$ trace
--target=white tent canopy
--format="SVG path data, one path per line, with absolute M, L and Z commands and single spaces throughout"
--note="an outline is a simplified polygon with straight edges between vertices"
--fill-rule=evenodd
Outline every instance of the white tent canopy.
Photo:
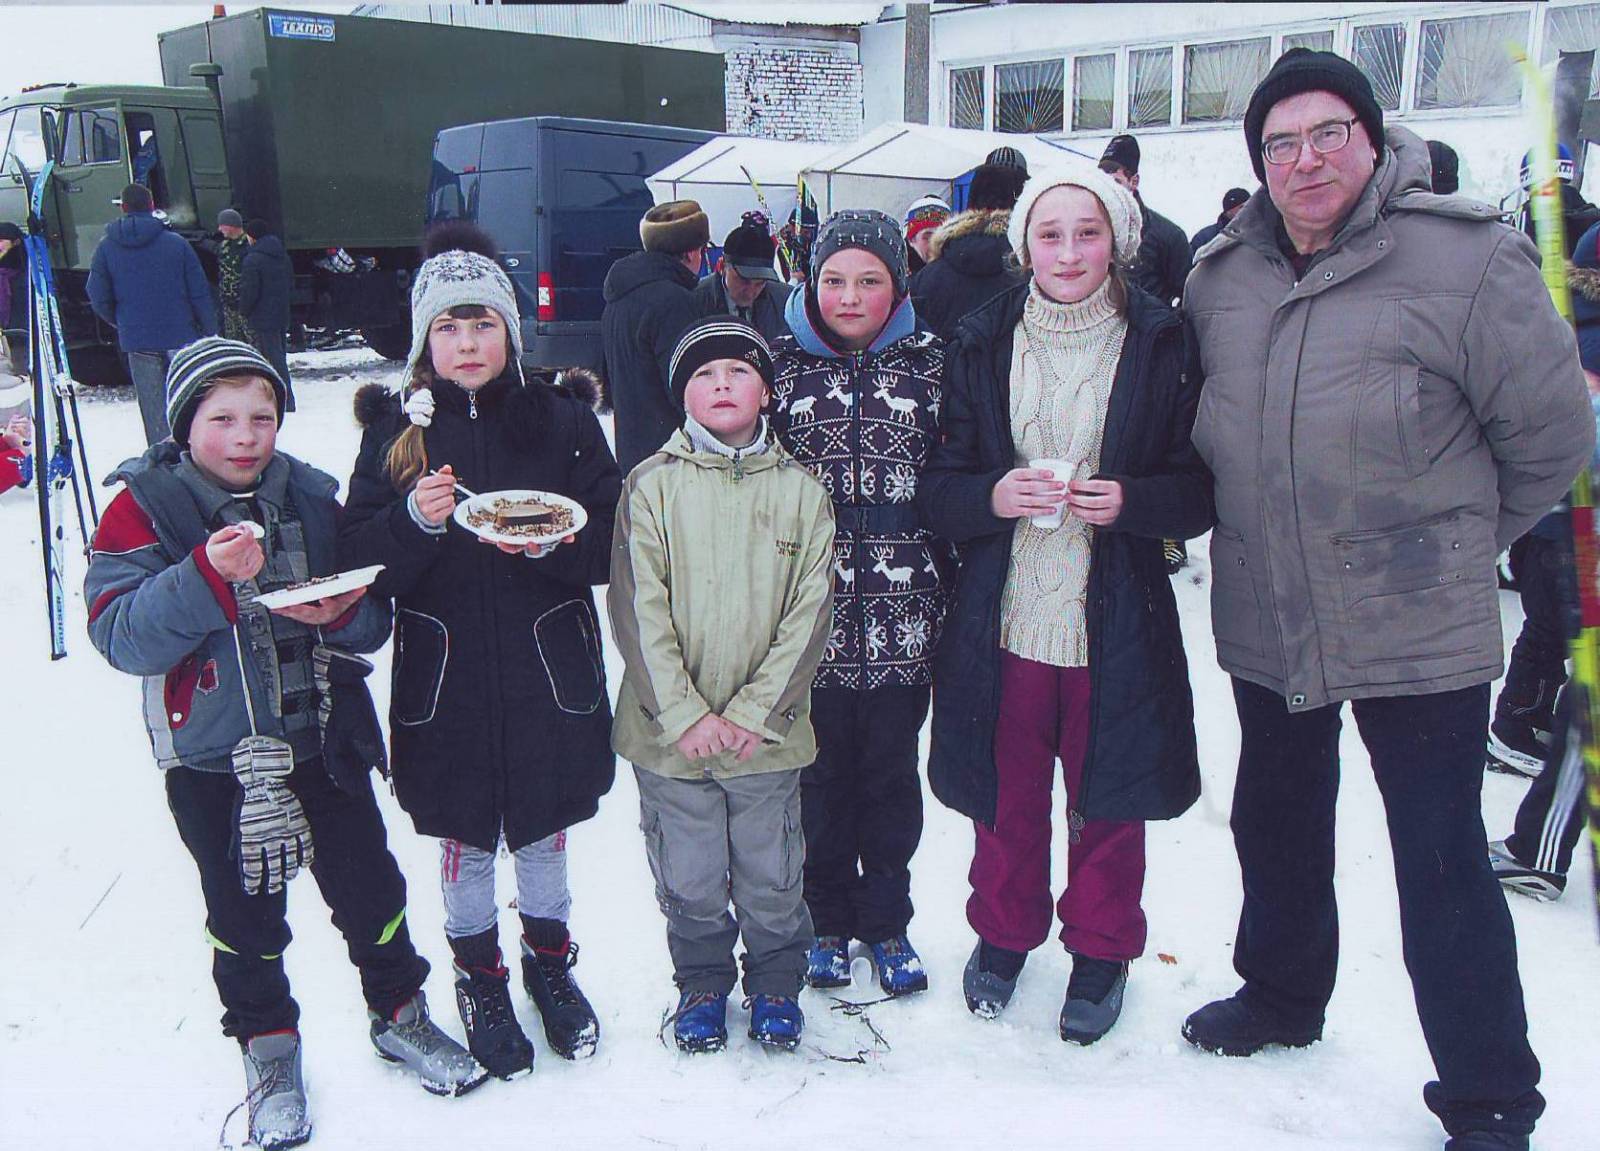
M 784 141 L 734 136 L 717 136 L 646 180 L 656 204 L 679 199 L 695 199 L 708 214 L 713 242 L 720 244 L 724 236 L 739 224 L 742 213 L 762 207 L 751 180 L 758 184 L 775 229 L 782 226 L 796 206 L 796 176 L 809 163 L 832 150 L 835 145 L 806 141 Z
M 1066 154 L 1083 155 L 1092 161 L 1098 158 L 1068 148 L 1067 143 L 1038 136 L 946 128 L 895 121 L 873 129 L 851 143 L 838 146 L 812 161 L 801 174 L 822 218 L 842 208 L 877 208 L 898 219 L 914 200 L 928 194 L 949 198 L 953 181 L 983 162 L 990 150 L 1007 145 L 1022 152 L 1031 166 L 1045 166 Z

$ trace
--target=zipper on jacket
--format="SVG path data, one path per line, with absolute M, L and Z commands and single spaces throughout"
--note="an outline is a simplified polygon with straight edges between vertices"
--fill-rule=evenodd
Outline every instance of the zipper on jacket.
M 861 381 L 864 353 L 857 351 L 850 354 L 850 385 L 854 399 L 851 405 L 852 444 L 850 466 L 853 476 L 852 484 L 853 502 L 859 506 L 863 503 L 861 485 L 862 478 L 861 409 L 863 399 Z M 853 586 L 858 640 L 859 692 L 869 688 L 868 652 L 869 646 L 866 627 L 864 586 Z M 864 582 L 862 575 L 862 522 L 859 518 L 851 535 L 852 566 L 858 581 Z
M 501 685 L 499 632 L 495 608 L 496 587 L 495 562 L 499 554 L 495 549 L 484 548 L 478 564 L 482 574 L 480 610 L 485 635 L 493 648 L 488 661 L 488 689 L 485 694 L 489 715 L 488 728 L 492 738 L 489 768 L 497 834 L 504 834 L 509 788 L 507 777 L 509 756 L 505 743 L 504 714 L 499 702 Z M 469 427 L 472 460 L 479 486 L 489 483 L 488 451 L 486 441 L 487 431 L 483 423 L 471 423 Z M 469 391 L 469 416 L 474 422 L 479 419 L 475 393 Z

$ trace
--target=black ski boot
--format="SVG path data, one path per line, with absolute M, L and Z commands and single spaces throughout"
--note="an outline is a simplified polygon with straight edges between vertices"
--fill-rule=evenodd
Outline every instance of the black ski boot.
M 574 1060 L 593 1056 L 599 1037 L 598 1021 L 592 1007 L 570 973 L 578 957 L 578 946 L 568 938 L 555 947 L 534 946 L 525 935 L 522 941 L 522 966 L 524 987 L 540 1012 L 546 1037 L 552 1049 L 563 1058 Z
M 502 963 L 493 928 L 479 935 L 449 940 L 455 955 L 454 965 L 456 998 L 471 1054 L 492 1075 L 507 1080 L 532 1072 L 534 1049 L 517 1022 L 509 991 L 509 972 Z

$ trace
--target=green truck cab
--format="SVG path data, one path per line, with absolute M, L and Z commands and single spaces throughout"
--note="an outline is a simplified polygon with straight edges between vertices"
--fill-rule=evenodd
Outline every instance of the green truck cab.
M 56 163 L 43 212 L 70 346 L 115 344 L 115 334 L 92 315 L 84 289 L 93 252 L 127 182 L 147 183 L 170 226 L 204 250 L 222 207 L 265 220 L 283 240 L 295 271 L 291 302 L 295 323 L 326 329 L 359 329 L 379 353 L 403 359 L 409 343 L 408 296 L 426 218 L 434 137 L 454 125 L 534 115 L 570 116 L 719 131 L 724 127 L 724 68 L 719 54 L 375 18 L 257 9 L 162 33 L 157 42 L 165 87 L 48 86 L 0 99 L 0 219 L 25 220 L 27 189 L 48 158 Z
M 114 342 L 114 334 L 92 314 L 84 290 L 92 257 L 107 222 L 118 217 L 121 190 L 138 175 L 150 186 L 171 227 L 193 241 L 201 240 L 231 196 L 218 104 L 206 89 L 62 84 L 36 87 L 0 101 L 0 219 L 21 223 L 28 218 L 30 193 L 47 160 L 56 163 L 43 202 L 46 233 L 70 342 L 78 345 Z

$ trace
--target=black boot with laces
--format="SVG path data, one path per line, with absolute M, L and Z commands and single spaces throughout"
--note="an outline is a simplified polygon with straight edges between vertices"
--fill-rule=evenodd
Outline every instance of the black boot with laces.
M 578 946 L 568 938 L 555 947 L 535 946 L 525 936 L 522 941 L 522 966 L 524 987 L 540 1012 L 546 1037 L 552 1049 L 563 1058 L 574 1060 L 592 1056 L 596 1050 L 599 1034 L 598 1022 L 592 1007 L 576 983 L 571 973 L 579 952 Z
M 534 1049 L 517 1022 L 509 992 L 509 972 L 501 962 L 500 952 L 492 930 L 481 935 L 450 940 L 456 957 L 453 967 L 458 1008 L 465 1028 L 469 1051 L 490 1074 L 502 1079 L 510 1079 L 532 1071 Z

